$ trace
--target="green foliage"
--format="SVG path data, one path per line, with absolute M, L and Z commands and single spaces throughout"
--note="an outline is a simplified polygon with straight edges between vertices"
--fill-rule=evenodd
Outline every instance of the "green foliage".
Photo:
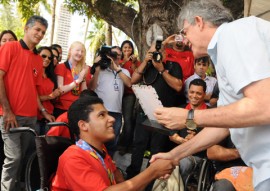
M 0 31 L 5 30 L 11 30 L 17 35 L 18 39 L 23 37 L 24 32 L 23 29 L 24 24 L 21 19 L 21 14 L 18 14 L 16 11 L 16 6 L 15 8 L 13 7 L 17 5 L 15 3 L 13 4 L 3 4 L 3 5 L 0 10 Z

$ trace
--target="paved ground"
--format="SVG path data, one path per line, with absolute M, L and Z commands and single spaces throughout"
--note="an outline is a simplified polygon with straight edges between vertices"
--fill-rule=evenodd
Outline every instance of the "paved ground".
M 123 170 L 125 171 L 126 169 L 129 165 L 131 161 L 131 155 L 132 154 L 128 153 L 124 155 L 123 156 L 119 155 L 118 150 L 114 155 L 114 157 L 113 157 L 116 163 L 117 167 L 118 167 Z M 144 159 L 143 162 L 142 169 L 140 170 L 144 170 L 146 168 L 148 161 L 148 159 Z

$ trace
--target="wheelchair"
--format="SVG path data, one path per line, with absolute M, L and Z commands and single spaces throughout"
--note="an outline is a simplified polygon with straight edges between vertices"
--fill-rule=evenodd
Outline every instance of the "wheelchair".
M 213 165 L 211 160 L 209 160 L 206 158 L 204 158 L 198 168 L 188 176 L 185 183 L 184 184 L 184 191 L 191 191 L 195 190 L 200 191 L 209 191 L 214 180 L 215 173 L 215 169 Z
M 20 127 L 16 128 L 11 128 L 9 133 L 16 133 L 29 132 L 35 136 L 35 140 L 36 150 L 32 153 L 27 161 L 25 172 L 25 191 L 34 191 L 38 190 L 43 191 L 48 191 L 50 187 L 51 181 L 57 169 L 58 163 L 58 159 L 63 152 L 70 146 L 76 142 L 72 139 L 69 139 L 64 137 L 54 136 L 45 136 L 47 135 L 38 136 L 34 129 L 27 127 Z M 68 125 L 62 122 L 53 122 L 48 124 L 49 127 L 63 125 L 68 127 Z

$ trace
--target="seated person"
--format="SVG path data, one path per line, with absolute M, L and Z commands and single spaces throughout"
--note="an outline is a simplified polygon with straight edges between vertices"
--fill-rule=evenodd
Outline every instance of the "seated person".
M 208 159 L 212 160 L 215 168 L 217 172 L 216 176 L 216 180 L 213 185 L 213 191 L 234 191 L 239 190 L 244 191 L 253 190 L 252 181 L 252 171 L 250 167 L 246 167 L 245 163 L 241 159 L 237 149 L 235 147 L 231 140 L 230 135 L 219 144 L 213 146 L 207 149 L 207 155 Z M 245 176 L 241 176 L 242 172 Z
M 207 108 L 207 106 L 204 100 L 206 89 L 206 83 L 204 80 L 200 79 L 195 79 L 190 82 L 189 86 L 188 95 L 189 102 L 187 106 L 186 105 L 186 109 L 191 110 L 191 109 L 196 110 L 208 109 Z M 188 176 L 192 171 L 197 168 L 198 164 L 200 164 L 202 160 L 202 158 L 206 157 L 206 155 L 205 150 L 194 155 L 184 158 L 180 161 L 180 173 L 182 177 L 184 183 L 185 183 Z M 179 131 L 179 134 L 175 134 L 172 136 L 170 136 L 170 140 L 178 144 L 181 144 L 189 140 L 194 137 L 201 128 L 195 131 L 187 130 L 188 129 L 183 129 Z
M 71 138 L 70 133 L 70 132 L 67 126 L 54 126 L 50 128 L 46 134 L 48 136 L 59 136 L 69 138 Z M 60 115 L 60 116 L 57 117 L 56 122 L 63 122 L 67 124 L 68 124 L 68 119 L 67 112 L 65 112 Z M 94 92 L 87 89 L 81 92 L 79 96 L 79 100 L 81 97 L 90 96 L 97 96 Z
M 151 181 L 166 174 L 170 174 L 174 168 L 172 161 L 166 160 L 159 160 L 150 165 L 148 168 L 137 176 L 127 181 L 123 182 L 123 178 L 117 170 L 103 143 L 105 143 L 115 138 L 113 126 L 115 119 L 109 115 L 103 104 L 103 102 L 100 98 L 88 96 L 78 99 L 72 104 L 68 111 L 68 116 L 69 124 L 76 136 L 80 138 L 75 145 L 70 146 L 60 157 L 56 174 L 52 182 L 52 191 L 72 191 L 70 190 L 79 191 L 106 191 L 113 190 L 118 191 L 123 190 L 127 191 L 132 190 L 136 191 L 141 190 Z

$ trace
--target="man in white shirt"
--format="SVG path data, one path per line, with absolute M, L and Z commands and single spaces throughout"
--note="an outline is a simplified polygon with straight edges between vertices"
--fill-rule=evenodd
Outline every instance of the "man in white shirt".
M 187 40 L 191 43 L 194 56 L 198 58 L 209 54 L 215 66 L 217 74 L 220 91 L 218 103 L 218 108 L 206 110 L 198 110 L 194 111 L 194 115 L 188 115 L 189 111 L 179 108 L 160 108 L 155 111 L 155 116 L 160 123 L 172 129 L 180 129 L 186 127 L 202 126 L 207 127 L 191 140 L 179 146 L 168 153 L 158 154 L 152 157 L 152 162 L 158 158 L 172 158 L 177 161 L 184 157 L 217 143 L 228 135 L 230 130 L 232 140 L 239 152 L 241 157 L 246 164 L 253 168 L 253 180 L 255 191 L 262 191 L 269 190 L 270 186 L 270 141 L 269 137 L 270 133 L 270 104 L 269 100 L 270 90 L 270 23 L 264 20 L 254 17 L 243 18 L 232 22 L 232 17 L 228 10 L 224 8 L 220 1 L 208 0 L 197 0 L 189 2 L 181 11 L 179 18 L 179 26 L 183 27 L 181 32 Z

